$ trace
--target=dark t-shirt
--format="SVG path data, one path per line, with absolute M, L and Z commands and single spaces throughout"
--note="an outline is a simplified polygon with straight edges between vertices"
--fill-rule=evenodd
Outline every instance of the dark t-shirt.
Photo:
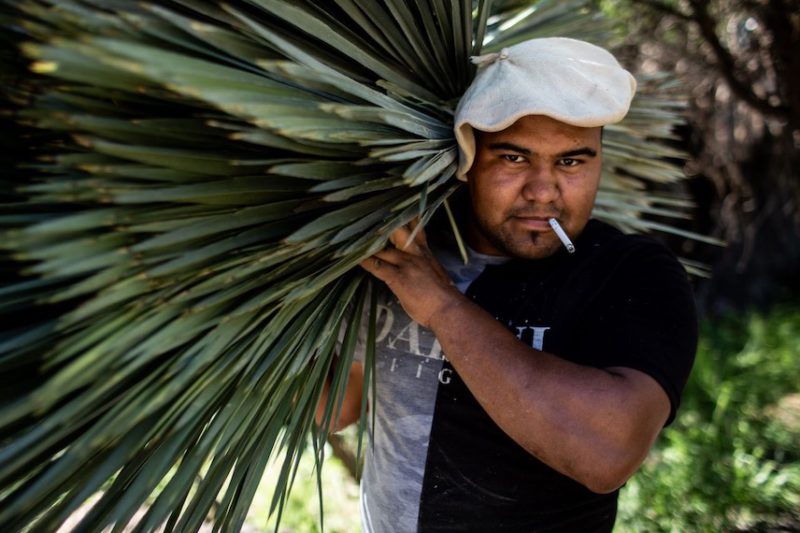
M 408 519 L 415 519 L 418 531 L 611 531 L 616 513 L 617 492 L 600 496 L 539 461 L 509 438 L 482 409 L 433 341 L 433 350 L 420 345 L 420 339 L 431 334 L 424 328 L 404 329 L 394 336 L 389 332 L 378 348 L 384 357 L 377 360 L 378 397 L 374 404 L 377 416 L 372 464 L 368 462 L 364 490 L 368 530 L 404 531 L 412 528 L 392 515 L 396 509 Z M 663 246 L 646 237 L 625 235 L 603 223 L 591 221 L 576 242 L 576 254 L 560 252 L 544 260 L 528 261 L 515 259 L 500 265 L 488 265 L 465 293 L 510 329 L 523 343 L 580 364 L 596 367 L 624 366 L 648 373 L 663 387 L 671 402 L 670 421 L 674 415 L 694 357 L 697 337 L 693 298 L 683 268 Z M 399 464 L 412 465 L 418 487 L 380 494 L 401 472 L 383 475 Z M 411 393 L 425 415 L 410 425 L 408 414 L 395 415 Z M 413 440 L 397 446 L 404 436 L 398 427 L 414 427 Z M 410 361 L 397 349 L 406 341 L 410 353 L 423 359 Z M 427 371 L 431 378 L 419 390 L 409 389 L 408 381 L 423 382 Z M 392 391 L 404 368 L 408 369 L 407 383 Z M 384 384 L 387 394 L 380 394 Z

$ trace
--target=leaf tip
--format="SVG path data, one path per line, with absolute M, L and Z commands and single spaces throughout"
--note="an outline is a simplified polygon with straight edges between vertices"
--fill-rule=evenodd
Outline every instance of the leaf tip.
M 58 70 L 59 66 L 57 62 L 41 60 L 40 61 L 36 61 L 31 64 L 30 69 L 33 72 L 37 74 L 45 74 L 52 73 Z

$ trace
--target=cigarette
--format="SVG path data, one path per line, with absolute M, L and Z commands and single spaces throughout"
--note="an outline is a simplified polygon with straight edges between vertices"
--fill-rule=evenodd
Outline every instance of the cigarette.
M 554 218 L 549 218 L 548 221 L 550 225 L 569 253 L 575 253 L 575 247 L 556 219 Z

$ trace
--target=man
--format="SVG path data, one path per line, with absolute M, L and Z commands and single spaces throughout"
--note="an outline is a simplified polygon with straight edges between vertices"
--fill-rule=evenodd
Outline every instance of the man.
M 470 265 L 460 264 L 453 249 L 429 246 L 422 230 L 411 241 L 412 227 L 401 229 L 391 236 L 391 245 L 361 265 L 386 285 L 393 295 L 382 304 L 378 327 L 377 394 L 369 406 L 375 410 L 374 440 L 367 457 L 362 488 L 363 523 L 365 531 L 611 531 L 616 513 L 617 490 L 639 467 L 661 428 L 673 418 L 694 356 L 697 329 L 692 296 L 682 267 L 665 249 L 646 237 L 625 235 L 590 218 L 600 177 L 602 126 L 623 119 L 634 93 L 635 81 L 607 51 L 580 41 L 558 38 L 531 40 L 477 59 L 478 74 L 457 108 L 455 125 L 461 156 L 458 177 L 465 180 L 470 199 L 465 223 Z M 551 226 L 553 218 L 577 249 L 570 254 Z

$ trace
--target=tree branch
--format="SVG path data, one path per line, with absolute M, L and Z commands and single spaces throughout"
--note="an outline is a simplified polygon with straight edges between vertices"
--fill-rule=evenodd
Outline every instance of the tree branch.
M 678 8 L 659 0 L 634 0 L 634 2 L 687 22 L 697 24 L 703 38 L 711 48 L 720 73 L 735 95 L 763 114 L 773 116 L 786 116 L 791 110 L 785 105 L 773 105 L 766 99 L 760 97 L 753 91 L 751 81 L 740 79 L 738 66 L 735 59 L 730 52 L 721 42 L 716 33 L 715 22 L 709 13 L 707 3 L 703 0 L 688 0 L 692 10 L 692 13 L 685 13 Z
M 711 47 L 719 67 L 719 71 L 734 93 L 736 95 L 757 110 L 767 115 L 776 116 L 785 116 L 789 109 L 782 105 L 776 106 L 771 104 L 765 99 L 759 97 L 752 89 L 752 85 L 749 81 L 740 79 L 737 75 L 737 63 L 727 48 L 723 46 L 716 33 L 714 21 L 708 11 L 707 3 L 702 0 L 688 0 L 693 12 L 691 20 L 698 25 L 702 36 Z
M 659 0 L 633 0 L 637 3 L 642 4 L 662 13 L 675 17 L 688 22 L 692 22 L 692 17 L 688 14 L 684 13 L 678 9 Z
M 783 98 L 790 111 L 790 120 L 793 128 L 800 128 L 800 56 L 795 51 L 800 40 L 800 27 L 793 23 L 791 16 L 787 16 L 792 8 L 797 9 L 793 4 L 797 4 L 796 0 L 787 3 L 783 0 L 769 0 L 762 16 L 766 24 L 771 29 L 772 39 L 769 46 L 777 83 L 779 87 L 778 92 Z

